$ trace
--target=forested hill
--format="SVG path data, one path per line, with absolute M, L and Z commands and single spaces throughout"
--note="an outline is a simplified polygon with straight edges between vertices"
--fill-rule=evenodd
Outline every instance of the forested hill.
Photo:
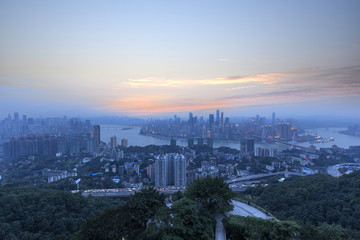
M 305 177 L 290 179 L 283 182 L 279 182 L 271 184 L 262 190 L 256 189 L 251 192 L 253 196 L 258 197 L 256 201 L 257 204 L 266 208 L 274 215 L 281 220 L 294 220 L 301 224 L 319 224 L 323 222 L 330 224 L 338 224 L 346 228 L 356 230 L 360 230 L 360 170 L 349 175 L 345 175 L 339 178 L 335 178 L 327 175 L 314 175 Z
M 35 188 L 0 187 L 0 239 L 65 239 L 71 236 L 83 226 L 88 220 L 106 208 L 119 205 L 125 200 L 119 199 L 112 199 L 106 198 L 98 199 L 81 197 L 81 195 L 62 191 L 57 191 L 43 190 Z

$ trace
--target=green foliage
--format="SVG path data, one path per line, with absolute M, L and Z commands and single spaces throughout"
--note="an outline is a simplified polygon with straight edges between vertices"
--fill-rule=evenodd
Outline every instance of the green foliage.
M 122 206 L 108 209 L 88 222 L 82 230 L 77 234 L 76 239 L 80 240 L 95 239 L 101 240 L 120 239 L 124 238 L 127 239 L 135 239 L 140 231 L 136 223 L 131 218 L 131 214 L 128 210 L 126 206 Z
M 151 224 L 146 229 L 141 238 L 149 240 L 154 239 L 187 239 L 191 240 L 194 239 L 205 240 L 214 238 L 214 225 L 215 223 L 213 217 L 206 212 L 203 212 L 198 208 L 197 203 L 187 198 L 185 198 L 171 205 L 171 208 L 164 207 L 152 220 Z
M 347 229 L 343 228 L 339 225 L 330 225 L 326 223 L 323 223 L 317 227 L 316 226 L 307 224 L 302 227 L 300 233 L 301 231 L 301 239 L 308 240 L 306 239 L 321 240 L 353 240 L 360 239 L 360 232 L 358 231 L 354 231 Z
M 224 218 L 223 222 L 229 239 L 235 239 L 258 240 L 265 240 L 269 239 L 276 240 L 293 240 L 300 239 L 300 232 L 299 234 L 300 227 L 295 222 L 285 221 L 266 220 L 264 219 L 252 217 L 244 217 L 231 215 L 229 219 Z
M 182 199 L 184 196 L 184 194 L 180 191 L 178 191 L 172 195 L 172 200 L 175 201 Z
M 222 213 L 230 211 L 233 207 L 231 203 L 231 199 L 235 196 L 235 194 L 224 181 L 222 178 L 212 178 L 208 176 L 208 177 L 201 179 L 195 180 L 193 184 L 187 187 L 185 194 L 185 196 L 201 204 L 201 207 L 207 210 L 211 213 L 219 212 Z
M 150 188 L 145 188 L 131 196 L 129 200 L 126 205 L 127 205 L 128 209 L 131 213 L 131 218 L 135 220 L 140 225 L 144 227 L 149 219 L 154 216 L 159 209 L 165 205 L 165 198 L 164 194 L 160 194 L 156 189 Z
M 338 224 L 343 227 L 356 230 L 360 230 L 360 170 L 352 174 L 343 176 L 339 178 L 335 178 L 325 175 L 316 175 L 298 178 L 280 183 L 271 184 L 262 191 L 258 191 L 252 192 L 260 195 L 256 203 L 266 208 L 275 216 L 279 219 L 288 220 L 295 220 L 299 223 L 304 224 L 308 223 L 316 225 L 325 222 L 329 224 Z
M 121 204 L 121 199 L 111 200 L 113 199 L 101 199 L 85 198 L 78 194 L 73 194 L 68 192 L 58 191 L 51 191 L 33 188 L 0 187 L 0 239 L 50 239 L 52 238 L 61 239 L 61 237 L 69 237 L 83 226 L 89 218 L 93 217 L 99 212 L 108 207 Z
M 84 227 L 77 235 L 77 239 L 81 240 L 92 239 L 104 240 L 111 239 L 122 239 L 122 237 L 129 239 L 137 239 L 139 235 L 143 232 L 149 219 L 153 217 L 157 213 L 159 209 L 165 206 L 165 196 L 154 189 L 150 188 L 143 188 L 140 192 L 136 192 L 127 202 L 127 203 L 117 208 L 109 209 L 88 222 Z

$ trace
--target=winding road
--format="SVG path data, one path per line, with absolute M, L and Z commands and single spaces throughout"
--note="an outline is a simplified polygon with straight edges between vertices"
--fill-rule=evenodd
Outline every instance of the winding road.
M 272 219 L 272 217 L 268 216 L 263 212 L 251 206 L 241 202 L 240 201 L 232 200 L 232 204 L 234 205 L 234 209 L 231 211 L 225 214 L 227 217 L 231 215 L 235 215 L 247 217 L 249 216 L 252 217 L 256 217 L 266 219 Z M 216 226 L 216 240 L 226 240 L 226 234 L 225 229 L 223 225 L 222 220 L 225 216 L 221 214 L 216 214 L 215 217 L 217 223 Z

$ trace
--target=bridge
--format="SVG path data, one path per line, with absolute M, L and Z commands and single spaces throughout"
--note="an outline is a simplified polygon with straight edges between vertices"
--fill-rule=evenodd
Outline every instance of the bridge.
M 245 176 L 229 180 L 225 181 L 225 182 L 229 184 L 243 181 L 247 181 L 255 179 L 264 178 L 276 175 L 283 175 L 281 174 L 288 175 L 292 175 L 305 176 L 304 174 L 292 172 L 284 171 L 281 172 L 271 173 L 258 174 Z
M 266 138 L 261 137 L 263 136 L 253 135 L 253 137 L 261 139 L 265 141 L 276 143 L 279 143 L 284 145 L 291 146 L 294 148 L 296 148 L 304 151 L 307 150 L 307 147 L 302 146 L 287 142 L 276 139 Z
M 98 197 L 128 197 L 138 191 L 141 191 L 141 188 L 120 188 L 118 189 L 93 189 L 81 191 L 72 191 L 72 193 L 76 193 L 81 192 L 82 196 L 89 197 L 87 196 Z M 231 184 L 239 182 L 250 181 L 256 179 L 264 178 L 277 175 L 290 175 L 305 176 L 304 174 L 292 172 L 284 171 L 280 172 L 258 174 L 245 176 L 225 181 L 227 184 Z M 160 188 L 157 190 L 166 195 L 170 195 L 175 193 L 178 191 L 185 191 L 185 188 L 176 188 L 169 187 L 165 188 Z M 235 190 L 236 192 L 236 189 L 232 189 Z

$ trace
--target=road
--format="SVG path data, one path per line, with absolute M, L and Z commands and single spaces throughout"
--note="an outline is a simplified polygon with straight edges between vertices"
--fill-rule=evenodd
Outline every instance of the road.
M 271 219 L 273 218 L 266 215 L 266 214 L 259 210 L 251 206 L 241 202 L 234 200 L 232 200 L 232 204 L 234 205 L 234 209 L 230 212 L 226 213 L 229 217 L 230 214 L 235 215 L 248 217 L 247 216 L 262 218 L 265 219 Z
M 284 172 L 268 173 L 260 174 L 250 175 L 242 177 L 236 178 L 231 180 L 227 180 L 226 183 L 228 183 L 228 184 L 237 182 L 241 181 L 245 181 L 255 179 L 267 177 L 271 176 L 284 174 L 288 172 L 282 171 Z
M 224 218 L 223 214 L 215 214 L 216 224 L 216 238 L 214 239 L 219 240 L 226 240 L 226 232 L 222 222 L 223 216 Z
M 360 163 L 341 163 L 343 164 L 338 164 L 331 166 L 329 166 L 327 170 L 328 174 L 334 177 L 338 177 L 342 175 L 341 174 L 338 169 L 342 168 L 346 168 L 359 169 L 360 167 Z
M 281 171 L 283 172 L 268 173 L 258 174 L 245 176 L 229 180 L 224 181 L 229 184 L 243 181 L 247 181 L 249 180 L 263 178 L 272 176 L 277 175 L 283 175 L 281 174 L 288 175 L 292 175 L 305 176 L 304 174 L 300 173 L 293 172 Z
M 241 202 L 234 200 L 232 200 L 232 204 L 234 205 L 234 209 L 230 212 L 224 214 L 227 216 L 232 215 L 244 216 L 245 217 L 251 216 L 249 217 L 256 217 L 266 219 L 272 219 L 272 217 L 266 215 L 266 214 L 259 210 L 251 206 Z M 225 229 L 223 225 L 222 220 L 224 216 L 221 214 L 216 214 L 215 217 L 217 223 L 216 224 L 216 240 L 226 240 L 226 234 Z

